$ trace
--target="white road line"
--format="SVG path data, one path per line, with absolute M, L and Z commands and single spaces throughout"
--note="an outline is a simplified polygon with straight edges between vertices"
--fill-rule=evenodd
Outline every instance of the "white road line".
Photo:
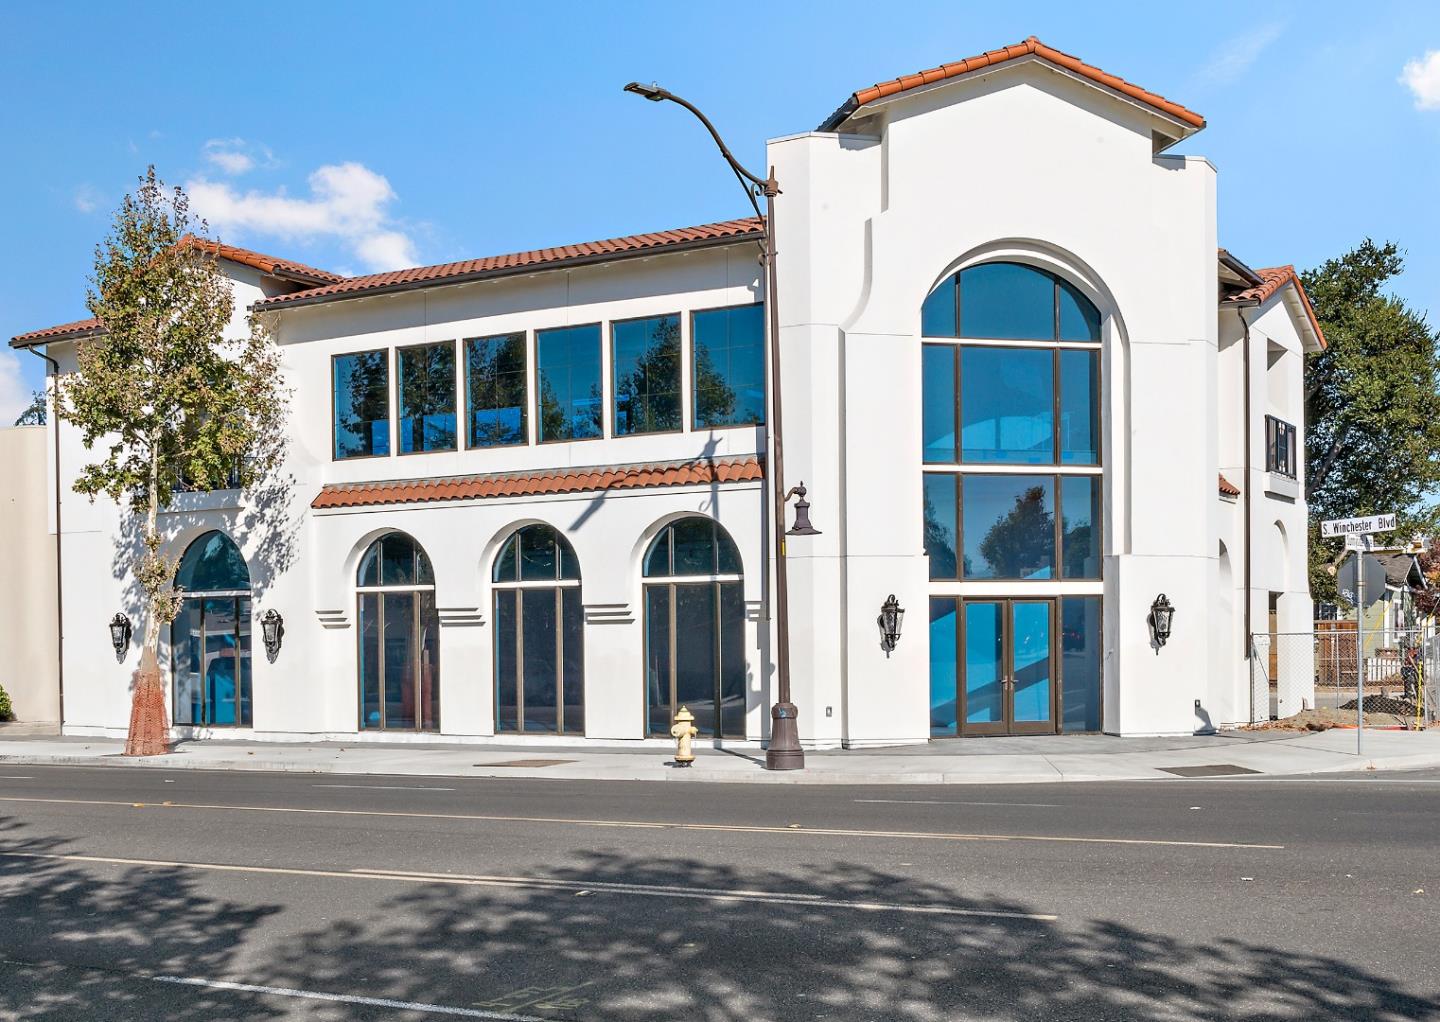
M 1064 806 L 1057 804 L 969 801 L 910 799 L 856 799 L 852 802 L 863 804 L 901 804 L 934 805 L 991 806 L 1000 807 L 1019 807 L 1060 808 Z
M 289 988 L 186 977 L 154 976 L 149 978 L 157 982 L 214 989 L 348 1004 L 489 1020 L 493 1022 L 546 1022 L 538 1017 L 409 1001 L 302 990 Z
M 113 865 L 176 868 L 210 871 L 418 883 L 441 883 L 453 885 L 630 894 L 664 898 L 833 908 L 870 912 L 998 918 L 1038 921 L 1056 921 L 1058 917 L 1052 914 L 957 908 L 941 905 L 911 905 L 829 899 L 823 896 L 757 891 L 719 891 L 697 888 L 596 883 L 591 884 L 540 877 L 492 877 L 355 868 L 349 871 L 244 865 L 30 852 L 0 852 L 0 857 Z
M 402 791 L 441 791 L 448 792 L 458 790 L 452 787 L 367 785 L 363 784 L 312 784 L 311 787 L 320 788 L 356 789 Z
M 71 805 L 89 805 L 163 810 L 184 809 L 208 811 L 261 812 L 284 814 L 352 816 L 372 818 L 429 819 L 493 823 L 522 823 L 599 828 L 638 829 L 866 838 L 992 842 L 1025 841 L 1033 842 L 1267 850 L 1283 850 L 1285 845 L 1144 838 L 1096 837 L 1050 835 L 959 833 L 914 831 L 891 831 L 787 826 L 664 822 L 471 814 L 210 804 L 125 802 L 110 800 L 0 796 L 0 802 Z
M 26 780 L 35 779 L 31 776 L 9 775 L 0 775 L 0 780 Z

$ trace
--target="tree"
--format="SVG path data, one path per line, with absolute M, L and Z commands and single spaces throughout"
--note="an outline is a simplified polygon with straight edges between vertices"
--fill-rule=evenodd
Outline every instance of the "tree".
M 181 478 L 192 488 L 218 489 L 237 481 L 246 488 L 267 475 L 281 461 L 287 396 L 280 383 L 278 352 L 263 324 L 254 319 L 245 338 L 224 337 L 234 311 L 231 290 L 214 257 L 192 242 L 205 236 L 207 226 L 193 217 L 182 189 L 167 190 L 151 167 L 117 212 L 109 234 L 97 247 L 86 305 L 104 330 L 78 348 L 76 372 L 58 379 L 57 416 L 78 428 L 85 447 L 100 457 L 81 468 L 73 488 L 93 500 L 101 494 L 118 503 L 138 543 L 123 549 L 140 594 L 143 635 L 141 663 L 135 677 L 127 756 L 168 752 L 168 730 L 157 659 L 160 630 L 178 613 L 179 595 L 172 586 L 179 559 L 164 555 L 158 517 Z
M 991 526 L 979 546 L 980 552 L 992 569 L 992 578 L 1054 577 L 1054 518 L 1047 507 L 1049 496 L 1044 486 L 1032 486 L 1018 494 L 1010 511 Z M 1048 569 L 1050 575 L 1042 574 Z
M 1326 602 L 1339 600 L 1332 570 L 1343 555 L 1343 541 L 1320 539 L 1319 520 L 1395 510 L 1399 515 L 1399 536 L 1428 535 L 1440 519 L 1434 496 L 1440 476 L 1440 366 L 1436 334 L 1423 315 L 1381 289 L 1403 271 L 1403 255 L 1392 241 L 1379 246 L 1368 238 L 1355 249 L 1301 275 L 1329 345 L 1309 358 L 1306 371 L 1306 496 L 1310 512 L 1310 576 L 1312 597 Z
M 47 420 L 46 395 L 44 391 L 34 391 L 31 403 L 15 420 L 14 425 L 19 426 L 46 425 Z

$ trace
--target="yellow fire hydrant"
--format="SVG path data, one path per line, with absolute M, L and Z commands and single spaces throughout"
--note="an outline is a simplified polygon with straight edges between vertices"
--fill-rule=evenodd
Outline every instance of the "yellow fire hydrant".
M 698 734 L 698 730 L 694 725 L 695 718 L 685 705 L 678 708 L 670 733 L 677 740 L 677 747 L 674 759 L 675 767 L 690 767 L 695 758 L 692 747 L 692 739 Z

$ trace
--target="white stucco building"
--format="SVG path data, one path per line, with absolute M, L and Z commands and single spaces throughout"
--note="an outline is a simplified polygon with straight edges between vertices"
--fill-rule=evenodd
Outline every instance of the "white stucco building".
M 766 156 L 780 184 L 776 221 L 786 480 L 767 474 L 769 402 L 760 221 L 750 219 L 351 279 L 229 246 L 217 252 L 235 287 L 237 331 L 248 307 L 272 317 L 293 401 L 284 487 L 180 495 L 164 518 L 189 599 L 164 649 L 175 722 L 192 734 L 281 738 L 631 742 L 667 732 L 675 705 L 690 705 L 706 735 L 762 743 L 775 697 L 771 485 L 805 483 L 819 535 L 789 540 L 791 662 L 801 738 L 809 747 L 900 744 L 952 736 L 1103 730 L 1123 734 L 1186 733 L 1249 718 L 1246 631 L 1307 629 L 1302 357 L 1324 343 L 1293 270 L 1252 270 L 1217 247 L 1217 170 L 1203 158 L 1169 152 L 1205 125 L 1196 113 L 1033 41 L 857 92 L 816 130 L 769 141 Z M 105 623 L 136 605 L 116 564 L 117 510 L 63 488 L 65 731 L 117 735 L 127 726 L 132 648 L 117 667 Z M 16 337 L 67 371 L 100 325 L 88 320 Z M 884 651 L 876 616 L 891 593 L 909 613 L 898 645 Z M 1177 609 L 1168 645 L 1153 644 L 1149 608 L 1163 592 Z M 261 617 L 270 610 L 283 617 L 284 641 L 272 663 L 261 646 Z M 58 471 L 68 484 L 86 453 L 62 426 Z

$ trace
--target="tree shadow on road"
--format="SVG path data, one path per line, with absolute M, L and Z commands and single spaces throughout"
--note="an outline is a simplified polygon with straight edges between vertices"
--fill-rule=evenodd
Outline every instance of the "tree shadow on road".
M 398 1017 L 370 1008 L 114 979 L 118 975 L 190 976 L 450 1006 L 480 1012 L 547 1019 L 730 1022 L 790 1019 L 851 1019 L 938 1022 L 970 1018 L 1032 1020 L 1306 1020 L 1310 1022 L 1403 1022 L 1440 1019 L 1432 977 L 1416 977 L 1414 988 L 1336 958 L 1234 940 L 1202 945 L 1106 921 L 1025 919 L 855 908 L 841 902 L 1025 914 L 1039 911 L 1021 901 L 959 897 L 950 888 L 874 867 L 842 864 L 809 867 L 802 880 L 790 874 L 683 859 L 652 859 L 589 851 L 545 875 L 563 886 L 468 886 L 423 879 L 326 878 L 303 882 L 335 886 L 335 922 L 280 917 L 277 903 L 244 903 L 244 893 L 271 890 L 242 874 L 100 865 L 14 856 L 64 853 L 61 839 L 26 839 L 14 825 L 0 825 L 0 951 L 5 959 L 39 964 L 26 970 L 0 964 L 0 1002 L 17 1020 L 154 1018 L 181 1019 L 270 1019 L 289 1011 L 320 1019 Z M 607 884 L 673 888 L 674 897 L 641 896 Z M 747 890 L 784 894 L 786 905 L 751 897 Z M 678 896 L 701 891 L 732 893 L 732 898 Z

